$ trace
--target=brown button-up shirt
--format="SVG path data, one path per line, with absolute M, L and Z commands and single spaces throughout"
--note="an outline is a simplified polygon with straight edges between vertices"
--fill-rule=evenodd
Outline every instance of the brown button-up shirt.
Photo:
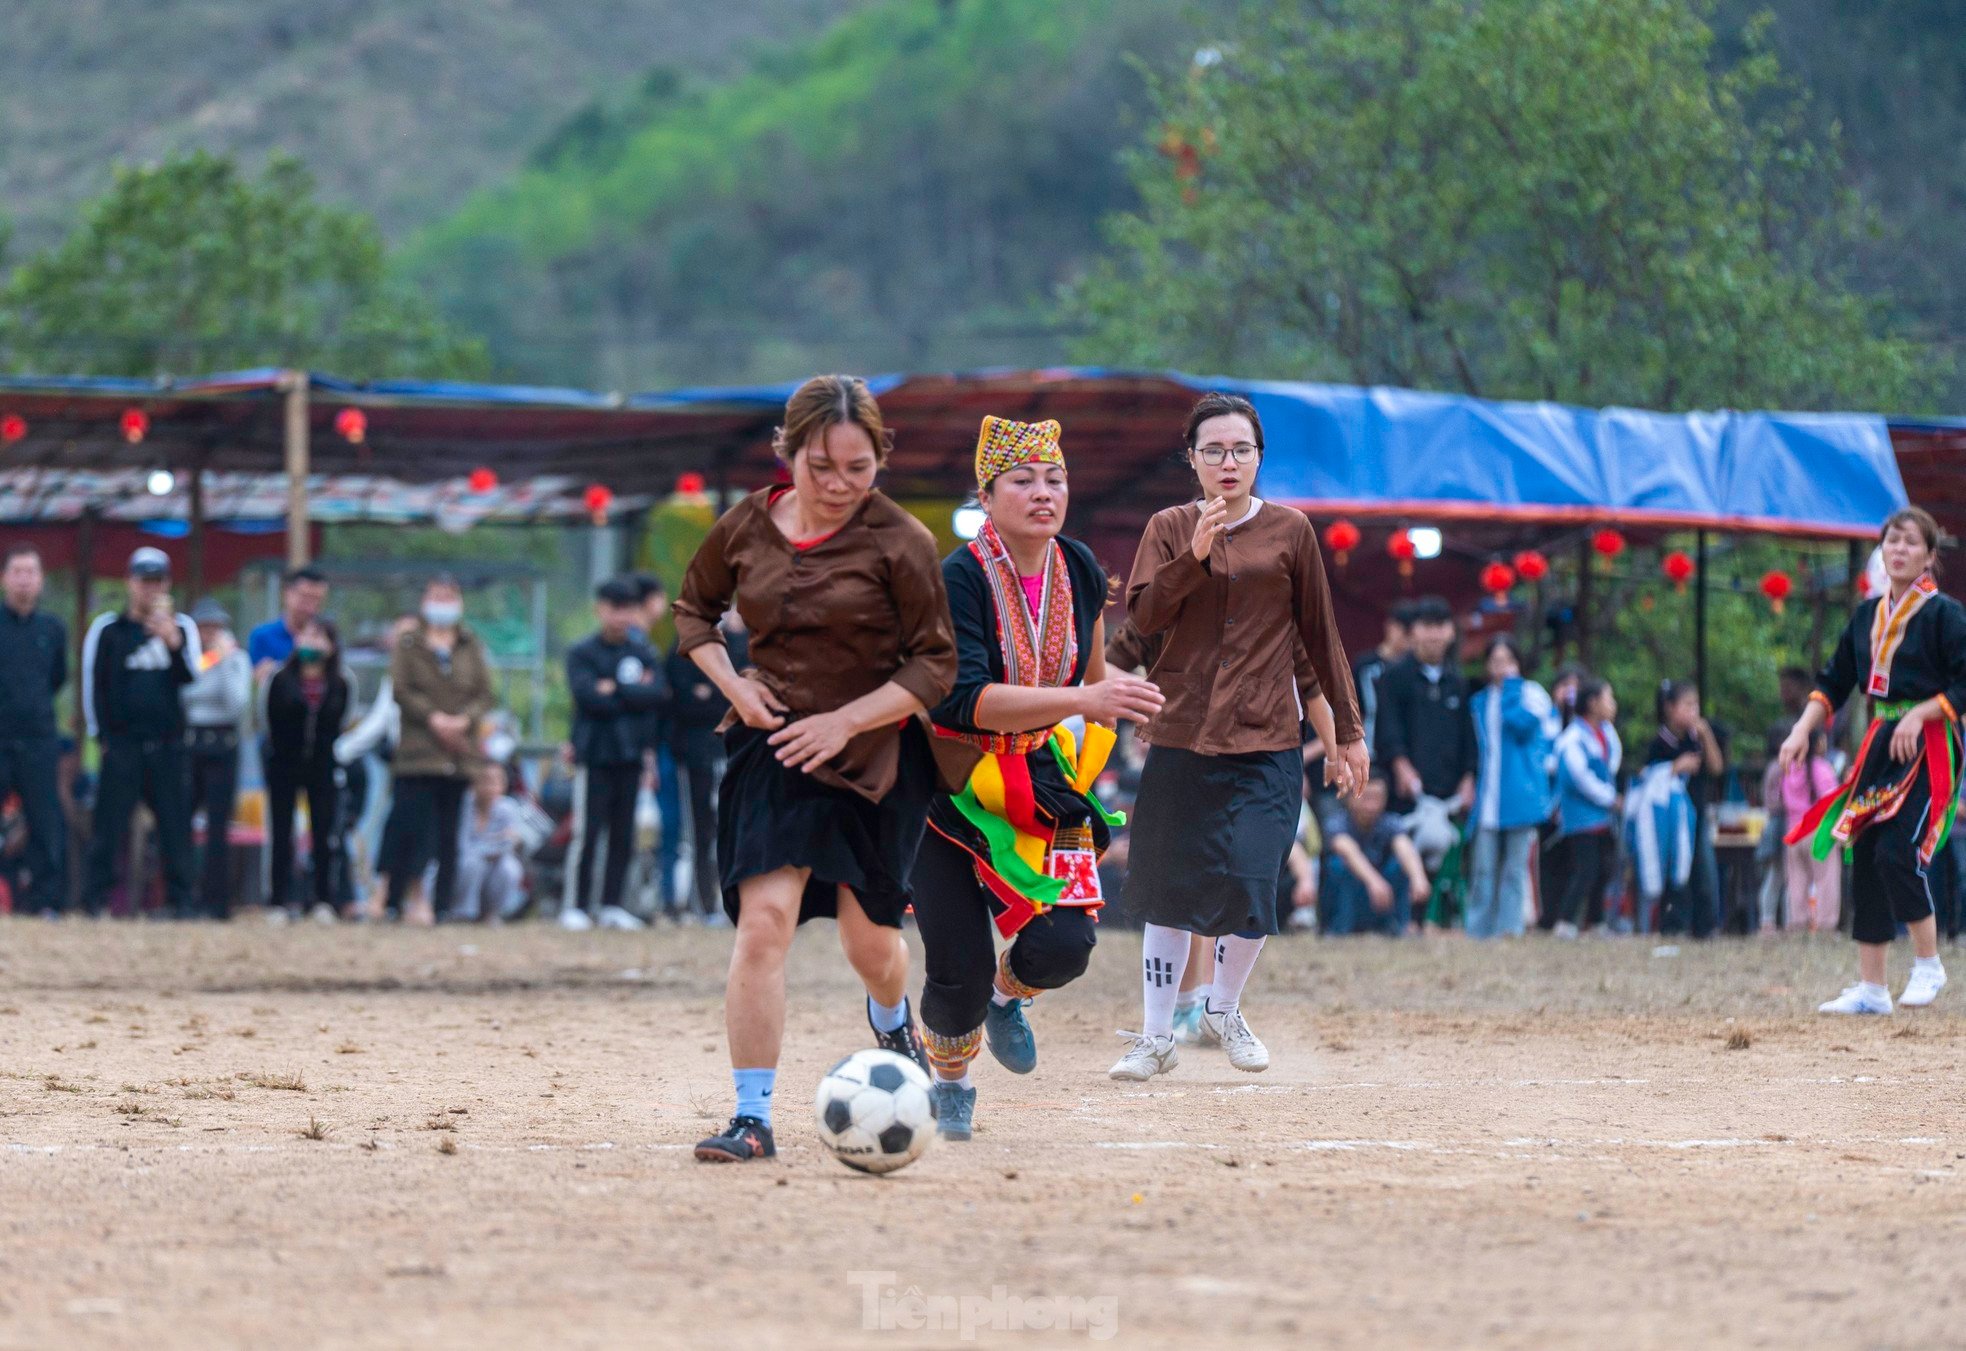
M 948 695 L 957 674 L 955 644 L 935 541 L 928 529 L 876 490 L 838 531 L 803 548 L 794 545 L 770 518 L 771 489 L 751 494 L 717 521 L 690 564 L 675 609 L 679 653 L 722 640 L 716 625 L 733 600 L 750 633 L 750 671 L 798 717 L 837 709 L 891 681 L 931 708 Z M 815 777 L 877 801 L 894 785 L 900 752 L 898 725 L 863 732 L 834 760 L 813 771 Z
M 1191 503 L 1161 511 L 1150 520 L 1135 560 L 1128 595 L 1129 617 L 1144 636 L 1165 635 L 1165 643 L 1149 673 L 1167 700 L 1145 733 L 1150 743 L 1210 754 L 1237 754 L 1299 747 L 1302 712 L 1296 668 L 1301 652 L 1332 707 L 1336 734 L 1341 745 L 1362 739 L 1362 723 L 1352 679 L 1337 628 L 1315 532 L 1303 513 L 1264 502 L 1251 518 L 1219 534 L 1206 564 L 1196 559 L 1191 544 L 1201 504 Z

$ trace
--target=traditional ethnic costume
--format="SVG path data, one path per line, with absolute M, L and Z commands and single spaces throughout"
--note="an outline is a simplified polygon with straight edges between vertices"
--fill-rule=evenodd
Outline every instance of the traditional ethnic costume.
M 1139 1080 L 1173 1067 L 1172 1015 L 1192 933 L 1216 937 L 1216 967 L 1203 1017 L 1239 1069 L 1261 1070 L 1269 1059 L 1238 1011 L 1240 993 L 1266 936 L 1279 932 L 1279 879 L 1295 837 L 1303 794 L 1303 695 L 1297 670 L 1300 651 L 1331 707 L 1338 741 L 1347 745 L 1362 738 L 1362 723 L 1313 528 L 1301 512 L 1252 500 L 1246 513 L 1219 533 L 1207 561 L 1197 560 L 1191 547 L 1201 503 L 1169 508 L 1151 519 L 1136 558 L 1128 595 L 1129 616 L 1144 636 L 1166 635 L 1149 673 L 1167 701 L 1145 731 L 1150 748 L 1133 814 L 1125 905 L 1143 924 L 1145 1027 L 1111 1075 Z
M 1912 923 L 1934 914 L 1926 869 L 1949 838 L 1955 815 L 1960 754 L 1959 708 L 1966 707 L 1966 610 L 1925 574 L 1894 603 L 1887 594 L 1858 605 L 1812 695 L 1832 714 L 1859 688 L 1872 699 L 1872 721 L 1845 780 L 1809 812 L 1787 837 L 1791 845 L 1810 840 L 1816 859 L 1826 859 L 1837 844 L 1851 845 L 1853 936 L 1859 943 L 1890 943 L 1899 923 Z M 1916 754 L 1907 764 L 1894 761 L 1889 744 L 1899 721 L 1914 705 L 1938 697 L 1942 713 L 1924 723 Z
M 769 512 L 784 487 L 753 493 L 719 519 L 691 562 L 675 610 L 679 653 L 724 641 L 717 623 L 733 603 L 750 631 L 748 675 L 765 685 L 787 709 L 786 721 L 836 710 L 893 682 L 929 708 L 946 696 L 955 675 L 955 652 L 933 537 L 925 527 L 876 490 L 836 531 L 814 539 L 789 540 Z M 744 880 L 788 869 L 808 870 L 798 921 L 838 914 L 840 890 L 849 890 L 868 920 L 898 929 L 910 901 L 909 880 L 934 785 L 934 764 L 921 718 L 862 732 L 826 763 L 801 770 L 779 762 L 768 731 L 749 727 L 731 714 L 723 724 L 729 764 L 720 788 L 717 839 L 725 912 L 739 922 Z M 777 1067 L 733 1065 L 739 1110 L 728 1128 L 696 1146 L 696 1159 L 721 1163 L 774 1155 L 769 1109 Z M 876 1007 L 870 994 L 867 1008 L 878 1045 L 926 1064 L 905 997 L 898 1008 Z
M 914 874 L 915 911 L 924 946 L 926 973 L 922 1009 L 928 1055 L 947 1085 L 963 1079 L 987 1028 L 993 1054 L 1016 1073 L 1033 1069 L 1036 1050 L 1021 1008 L 1025 1001 L 1082 975 L 1095 942 L 1094 914 L 1103 903 L 1096 863 L 1120 817 L 1107 813 L 1091 792 L 1115 741 L 1112 729 L 1080 721 L 1005 734 L 977 724 L 977 704 L 992 686 L 1063 688 L 1084 682 L 1109 582 L 1088 547 L 1064 537 L 1049 542 L 1041 574 L 1023 578 L 993 525 L 986 522 L 976 540 L 948 556 L 941 565 L 957 644 L 958 669 L 954 690 L 931 714 L 944 791 L 934 798 Z M 1021 464 L 1064 465 L 1057 422 L 1025 424 L 987 417 L 975 456 L 979 489 Z M 991 929 L 1011 942 L 997 959 Z M 966 1127 L 968 1101 L 954 1103 Z

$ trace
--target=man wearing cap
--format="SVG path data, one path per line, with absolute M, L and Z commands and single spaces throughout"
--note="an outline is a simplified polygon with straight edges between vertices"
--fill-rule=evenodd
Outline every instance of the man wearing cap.
M 67 680 L 67 635 L 62 620 L 39 609 L 44 577 L 40 555 L 31 545 L 14 545 L 0 562 L 0 591 L 4 591 L 4 605 L 0 605 L 0 800 L 11 790 L 19 793 L 28 827 L 27 854 L 32 886 L 20 908 L 29 913 L 58 914 L 65 906 L 66 835 L 58 787 L 59 742 L 52 700 Z
M 207 596 L 195 605 L 190 613 L 198 631 L 200 658 L 194 680 L 183 688 L 182 699 L 187 725 L 186 742 L 190 765 L 191 809 L 203 808 L 206 820 L 206 839 L 201 871 L 200 899 L 205 916 L 216 919 L 230 918 L 232 894 L 228 832 L 236 797 L 241 726 L 254 689 L 250 661 L 230 630 L 231 617 L 217 601 Z
M 181 919 L 193 915 L 192 854 L 181 690 L 192 682 L 202 659 L 198 631 L 190 616 L 174 612 L 169 591 L 170 563 L 163 551 L 147 546 L 133 552 L 128 567 L 128 598 L 124 611 L 99 615 L 88 631 L 82 651 L 83 704 L 89 731 L 102 748 L 99 781 L 82 903 L 93 916 L 103 912 L 133 810 L 141 801 L 154 814 L 170 909 Z M 134 913 L 143 879 L 129 878 Z

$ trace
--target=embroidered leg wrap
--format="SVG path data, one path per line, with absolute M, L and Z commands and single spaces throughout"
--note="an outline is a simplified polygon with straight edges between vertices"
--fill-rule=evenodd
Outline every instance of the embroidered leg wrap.
M 925 1027 L 921 1031 L 929 1062 L 941 1078 L 959 1079 L 979 1053 L 983 1030 L 979 1027 L 957 1037 L 945 1036 Z
M 1017 978 L 1011 969 L 1011 955 L 1016 947 L 1014 943 L 1004 949 L 999 961 L 995 984 L 996 990 L 1008 998 L 1018 999 L 1033 998 L 1043 992 L 1041 988 L 1024 983 Z

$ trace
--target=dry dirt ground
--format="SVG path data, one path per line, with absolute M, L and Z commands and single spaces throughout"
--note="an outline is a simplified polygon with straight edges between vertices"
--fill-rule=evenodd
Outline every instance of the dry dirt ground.
M 719 999 L 726 933 L 566 934 L 547 929 L 392 931 L 9 923 L 0 939 L 0 1347 L 959 1346 L 965 1311 L 984 1344 L 1279 1344 L 1352 1347 L 1931 1347 L 1961 1344 L 1960 1267 L 1966 1256 L 1966 980 L 1928 1010 L 1857 1022 L 1809 1012 L 1842 985 L 1853 954 L 1836 939 L 1736 940 L 1658 957 L 1647 942 L 1273 941 L 1245 1003 L 1276 1064 L 1258 1077 L 1194 1050 L 1171 1077 L 1130 1088 L 1106 1080 L 1119 1026 L 1136 1026 L 1137 941 L 1110 930 L 1086 980 L 1034 1007 L 1043 1063 L 1021 1080 L 983 1061 L 977 1137 L 883 1180 L 850 1174 L 821 1151 L 811 1130 L 810 1092 L 827 1063 L 866 1042 L 865 1020 L 828 925 L 808 926 L 795 954 L 776 1162 L 731 1169 L 694 1164 L 687 1147 L 729 1112 Z M 1076 1313 L 1079 1331 L 1029 1329 Z

